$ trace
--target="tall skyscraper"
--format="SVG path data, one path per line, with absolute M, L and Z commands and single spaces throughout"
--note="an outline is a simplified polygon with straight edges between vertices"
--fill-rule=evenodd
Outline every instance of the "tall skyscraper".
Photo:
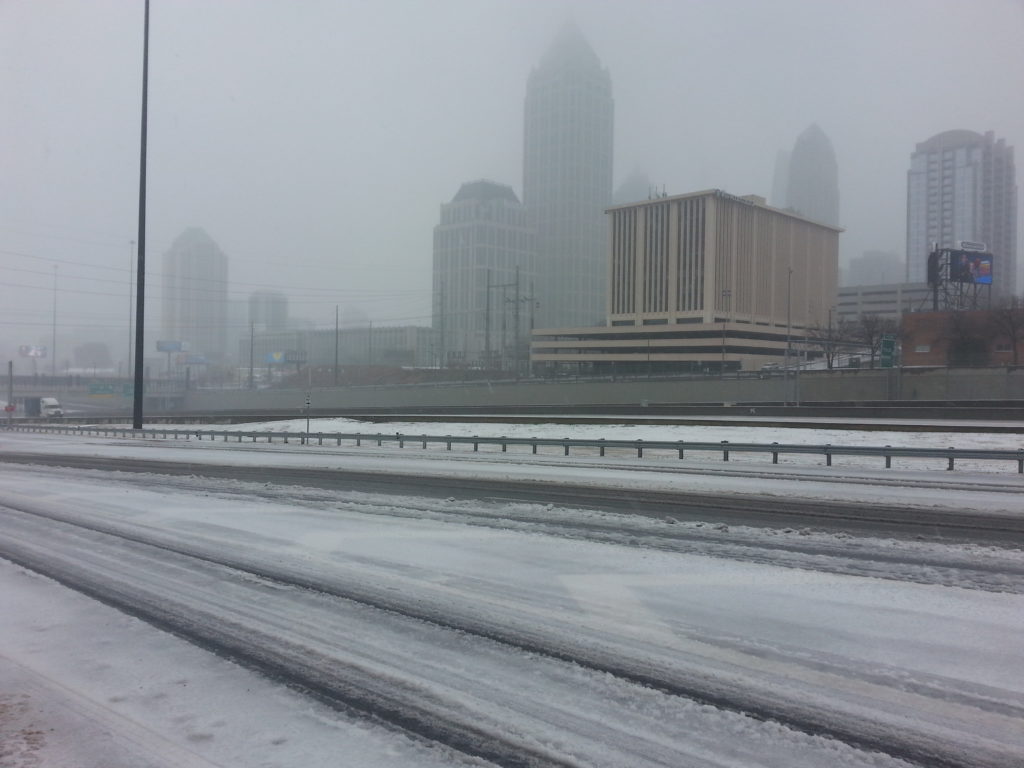
M 786 179 L 786 207 L 811 220 L 833 226 L 839 226 L 839 203 L 838 172 L 835 152 L 829 139 L 817 124 L 813 124 L 799 135 L 790 154 Z
M 1014 294 L 1017 274 L 1017 191 L 1013 150 L 1003 139 L 996 140 L 992 131 L 982 134 L 967 130 L 951 130 L 939 134 L 917 145 L 908 172 L 907 208 L 907 281 L 922 282 L 926 280 L 927 256 L 935 242 L 942 248 L 956 248 L 958 241 L 982 242 L 993 255 L 993 293 L 996 297 Z
M 613 131 L 614 109 L 610 76 L 578 29 L 571 24 L 563 28 L 528 79 L 524 115 L 524 176 L 523 201 L 537 234 L 538 260 L 538 327 L 569 327 L 599 325 L 605 321 L 607 309 L 608 225 L 603 212 L 612 200 Z
M 190 355 L 205 357 L 210 364 L 221 364 L 225 361 L 228 263 L 226 256 L 203 229 L 193 226 L 178 236 L 163 258 L 162 308 L 163 339 L 167 341 L 179 341 L 186 345 Z
M 440 223 L 434 231 L 433 280 L 433 321 L 438 357 L 446 366 L 478 366 L 514 368 L 528 359 L 528 336 L 534 303 L 531 292 L 538 286 L 534 269 L 536 242 L 534 231 L 528 226 L 526 212 L 511 187 L 483 180 L 463 184 L 450 203 L 442 205 Z

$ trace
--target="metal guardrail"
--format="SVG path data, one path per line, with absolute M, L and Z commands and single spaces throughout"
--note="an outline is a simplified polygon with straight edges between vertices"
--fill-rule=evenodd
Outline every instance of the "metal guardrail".
M 643 458 L 645 450 L 675 451 L 681 460 L 687 452 L 721 452 L 723 461 L 729 461 L 731 453 L 771 453 L 774 465 L 782 454 L 805 454 L 826 456 L 826 466 L 832 466 L 833 456 L 884 457 L 885 468 L 891 468 L 893 457 L 925 459 L 947 459 L 947 471 L 954 471 L 956 459 L 1017 462 L 1017 474 L 1024 474 L 1024 448 L 1008 450 L 871 446 L 814 445 L 713 442 L 622 440 L 520 437 L 495 437 L 384 433 L 260 432 L 147 428 L 138 430 L 100 425 L 82 426 L 31 424 L 6 426 L 10 432 L 48 432 L 62 434 L 78 434 L 91 436 L 198 440 L 273 443 L 275 439 L 287 444 L 292 440 L 302 445 L 311 444 L 323 445 L 325 440 L 340 446 L 344 440 L 360 446 L 365 442 L 381 446 L 385 443 L 392 443 L 403 449 L 406 443 L 419 444 L 424 450 L 431 444 L 445 445 L 446 450 L 451 451 L 453 445 L 472 445 L 475 453 L 483 445 L 500 446 L 503 453 L 510 446 L 530 446 L 532 454 L 538 454 L 538 447 L 560 447 L 566 457 L 572 448 L 597 448 L 600 456 L 605 456 L 607 449 L 635 450 L 638 458 Z

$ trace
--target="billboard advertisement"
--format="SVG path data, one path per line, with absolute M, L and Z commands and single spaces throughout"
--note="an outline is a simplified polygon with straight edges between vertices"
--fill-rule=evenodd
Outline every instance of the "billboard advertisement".
M 960 250 L 962 251 L 949 251 L 949 282 L 971 283 L 991 285 L 993 275 L 992 262 L 993 258 L 991 253 Z
M 19 356 L 30 358 L 47 358 L 47 347 L 44 346 L 23 345 L 19 347 Z
M 181 341 L 171 340 L 158 340 L 156 343 L 156 348 L 158 352 L 179 352 L 183 350 L 183 345 Z

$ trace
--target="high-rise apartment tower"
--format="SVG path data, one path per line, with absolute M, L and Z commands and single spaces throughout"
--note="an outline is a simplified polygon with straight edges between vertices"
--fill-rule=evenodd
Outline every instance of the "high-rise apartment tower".
M 612 200 L 613 128 L 614 109 L 610 76 L 578 29 L 569 24 L 563 28 L 528 79 L 524 115 L 524 174 L 523 201 L 537 234 L 538 262 L 538 325 L 548 327 L 578 327 L 604 323 L 607 310 L 608 225 L 603 211 Z
M 206 358 L 209 363 L 220 364 L 224 362 L 226 350 L 226 327 L 228 260 L 218 246 L 202 228 L 191 227 L 178 236 L 163 258 L 162 311 L 164 341 L 181 341 L 193 356 Z
M 960 240 L 981 243 L 993 254 L 993 297 L 1014 294 L 1017 276 L 1017 190 L 1013 150 L 1003 139 L 996 140 L 993 131 L 982 134 L 967 130 L 951 130 L 937 135 L 917 145 L 911 157 L 907 193 L 907 281 L 924 282 L 927 276 L 927 257 L 935 242 L 941 248 L 956 248 Z

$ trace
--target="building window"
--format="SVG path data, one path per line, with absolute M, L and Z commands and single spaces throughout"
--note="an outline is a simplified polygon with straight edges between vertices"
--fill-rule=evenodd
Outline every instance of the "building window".
M 918 345 L 914 348 L 915 353 L 930 353 L 931 349 L 930 345 Z

